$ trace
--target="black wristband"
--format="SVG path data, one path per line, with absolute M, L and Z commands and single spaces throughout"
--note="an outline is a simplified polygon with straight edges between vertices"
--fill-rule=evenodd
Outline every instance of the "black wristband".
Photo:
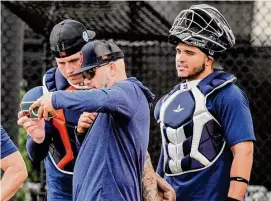
M 228 197 L 227 197 L 226 201 L 240 201 L 234 198 Z
M 247 180 L 242 177 L 231 177 L 230 180 L 231 181 L 243 182 L 244 183 L 249 184 L 248 180 Z

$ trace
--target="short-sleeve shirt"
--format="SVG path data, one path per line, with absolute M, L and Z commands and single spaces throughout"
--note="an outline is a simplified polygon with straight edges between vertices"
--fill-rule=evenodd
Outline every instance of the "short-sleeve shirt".
M 178 176 L 165 176 L 163 170 L 163 151 L 162 149 L 158 166 L 156 171 L 174 188 L 178 200 L 203 201 L 223 201 L 227 197 L 230 181 L 230 173 L 233 156 L 230 147 L 242 142 L 249 141 L 256 141 L 253 128 L 253 124 L 249 108 L 249 104 L 246 95 L 234 84 L 230 84 L 224 87 L 220 90 L 218 90 L 209 96 L 206 103 L 207 108 L 212 115 L 219 121 L 224 131 L 224 137 L 227 145 L 221 155 L 215 163 L 208 168 L 198 172 L 193 172 Z M 161 99 L 157 104 L 155 110 L 160 111 L 161 105 Z
M 7 133 L 1 125 L 0 124 L 1 132 L 1 159 L 2 159 L 11 154 L 19 150 L 17 148 L 10 138 Z

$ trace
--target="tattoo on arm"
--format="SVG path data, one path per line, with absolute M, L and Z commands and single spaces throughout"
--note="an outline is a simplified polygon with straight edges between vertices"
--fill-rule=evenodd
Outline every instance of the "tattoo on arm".
M 142 183 L 143 181 L 143 195 L 144 201 L 158 201 L 159 199 L 158 194 L 158 190 L 156 176 L 152 165 L 150 156 L 148 152 L 147 153 L 145 160 L 143 176 Z

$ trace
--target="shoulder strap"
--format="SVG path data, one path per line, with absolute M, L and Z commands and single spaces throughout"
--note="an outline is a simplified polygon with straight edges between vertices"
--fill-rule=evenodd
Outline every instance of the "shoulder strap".
M 236 81 L 236 77 L 234 75 L 220 71 L 215 71 L 202 80 L 201 80 L 197 86 L 197 87 L 205 96 L 208 94 L 212 93 L 215 89 L 223 87 Z
M 58 69 L 59 68 L 54 67 L 54 68 L 49 69 L 45 74 L 43 78 L 43 85 L 46 90 L 52 92 L 59 90 L 63 90 L 69 86 L 70 86 L 67 80 L 61 73 Z

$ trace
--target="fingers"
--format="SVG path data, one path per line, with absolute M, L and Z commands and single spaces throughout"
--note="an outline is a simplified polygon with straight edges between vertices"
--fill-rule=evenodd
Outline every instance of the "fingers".
M 79 121 L 82 122 L 86 123 L 91 124 L 95 118 L 94 119 L 90 119 L 92 118 L 82 116 L 82 118 L 81 116 Z
M 82 122 L 79 122 L 78 127 L 89 128 L 91 127 L 91 124 Z
M 38 110 L 38 118 L 39 120 L 43 118 L 43 107 L 41 105 Z
M 97 115 L 97 113 L 93 113 L 83 112 L 80 117 L 79 121 L 81 121 L 87 123 L 92 124 L 95 119 Z
M 164 191 L 168 191 L 172 189 L 172 187 L 162 178 L 158 175 L 156 173 L 157 183 L 160 189 Z
M 28 119 L 28 120 L 24 122 L 23 127 L 26 129 L 24 130 L 28 130 L 30 127 L 37 126 L 37 125 L 36 121 L 31 120 L 33 119 Z
M 25 117 L 24 112 L 25 111 L 20 111 L 18 114 L 18 119 L 22 118 L 24 115 Z
M 162 200 L 169 201 L 175 201 L 176 199 L 176 194 L 174 190 L 167 181 L 162 178 L 157 174 L 156 175 L 157 184 L 159 188 L 160 189 L 161 189 L 163 193 L 163 197 L 164 199 Z
M 32 104 L 29 108 L 29 110 L 32 110 L 40 106 L 41 105 L 42 97 L 40 98 Z
M 22 117 L 18 119 L 17 123 L 18 125 L 23 126 L 23 125 L 29 118 L 26 116 L 22 116 Z
M 43 118 L 48 121 L 49 119 L 48 111 L 45 109 L 44 108 L 45 107 L 40 107 L 43 108 L 43 114 Z M 41 116 L 41 118 L 42 118 L 42 117 Z
M 38 126 L 38 124 L 39 122 L 35 120 L 29 118 L 25 116 L 21 118 L 17 121 L 18 125 L 23 126 L 23 127 L 28 133 L 32 133 Z
M 165 192 L 163 197 L 164 199 L 163 200 L 171 201 L 175 201 L 176 200 L 174 195 L 173 192 L 166 192 L 166 194 Z
M 92 120 L 94 120 L 96 118 L 97 114 L 98 113 L 92 112 L 94 113 L 84 112 L 83 111 L 82 116 L 90 118 Z
M 79 120 L 78 121 L 77 132 L 80 133 L 84 133 L 86 130 L 87 129 L 91 127 L 93 122 L 95 119 L 97 115 L 97 113 L 93 113 L 83 112 L 80 116 Z

